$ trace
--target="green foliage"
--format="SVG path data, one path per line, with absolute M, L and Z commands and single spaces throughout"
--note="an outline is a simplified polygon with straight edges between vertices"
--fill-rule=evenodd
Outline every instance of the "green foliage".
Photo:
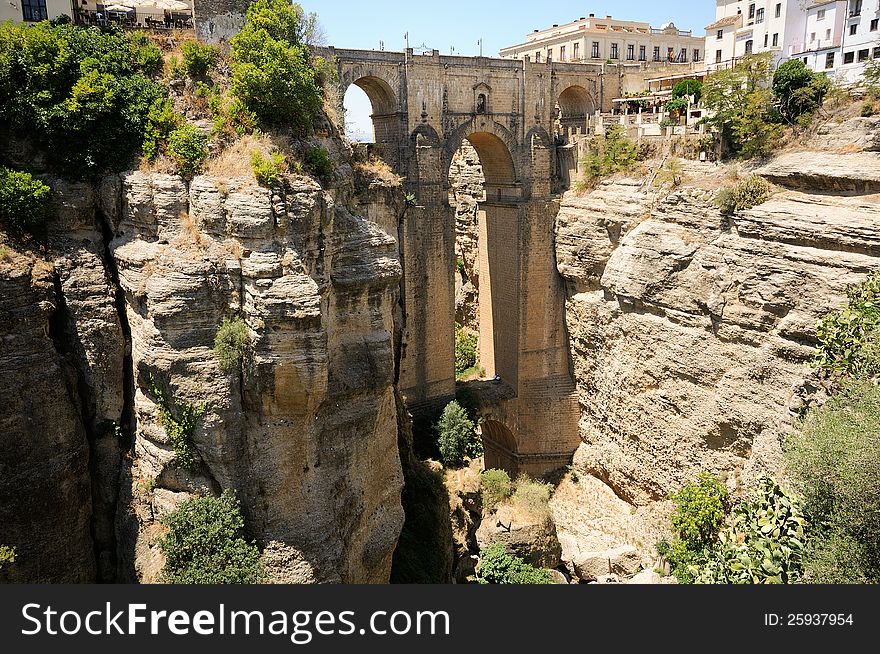
M 0 124 L 43 149 L 50 165 L 69 177 L 81 178 L 99 174 L 107 170 L 119 171 L 127 167 L 142 143 L 148 112 L 156 99 L 166 92 L 147 77 L 156 70 L 156 47 L 118 29 L 84 28 L 70 24 L 55 26 L 46 21 L 33 25 L 7 23 L 0 24 Z
M 175 55 L 171 55 L 167 60 L 166 64 L 168 72 L 168 77 L 173 80 L 181 80 L 185 79 L 187 72 L 186 67 L 180 58 Z
M 166 387 L 155 380 L 151 374 L 150 379 L 150 392 L 153 396 L 158 409 L 158 421 L 165 431 L 170 445 L 175 453 L 177 462 L 183 469 L 194 469 L 200 456 L 195 446 L 193 438 L 199 418 L 204 414 L 206 406 L 202 405 L 197 407 L 186 403 L 177 401 L 170 398 Z
M 623 127 L 619 125 L 613 125 L 608 128 L 603 136 L 597 137 L 590 152 L 581 162 L 586 177 L 591 180 L 597 180 L 602 177 L 619 172 L 632 172 L 637 166 L 638 156 L 636 146 L 626 137 Z
M 794 122 L 800 115 L 813 113 L 820 107 L 823 99 L 830 89 L 830 81 L 825 73 L 815 73 L 811 70 L 799 59 L 791 59 L 782 63 L 775 72 L 773 78 L 773 91 L 778 99 L 782 116 L 789 122 Z
M 219 52 L 218 48 L 212 45 L 199 43 L 198 41 L 188 41 L 182 44 L 182 62 L 185 69 L 190 77 L 195 78 L 204 77 L 210 69 L 216 65 L 219 58 Z
M 785 444 L 785 457 L 790 476 L 803 497 L 803 508 L 813 532 L 804 558 L 805 580 L 814 583 L 880 583 L 880 388 L 869 381 L 855 379 L 846 383 L 841 391 L 822 407 L 811 410 L 799 431 L 789 436 Z
M 167 154 L 175 163 L 179 174 L 185 177 L 191 177 L 199 172 L 207 156 L 207 146 L 208 138 L 202 131 L 188 122 L 185 122 L 168 134 Z
M 510 497 L 513 491 L 513 484 L 507 472 L 499 469 L 490 469 L 482 472 L 480 476 L 482 498 L 484 509 L 491 511 L 499 504 L 506 499 Z
M 305 152 L 303 159 L 308 168 L 317 176 L 323 180 L 329 179 L 333 171 L 333 166 L 328 152 L 324 148 L 318 147 L 310 148 Z
M 475 424 L 468 416 L 466 411 L 456 401 L 452 401 L 444 409 L 435 429 L 438 436 L 438 444 L 441 460 L 446 467 L 458 467 L 462 465 L 466 457 L 475 458 L 482 455 L 483 451 L 482 440 L 475 434 Z
M 701 82 L 693 79 L 684 80 L 674 85 L 672 91 L 672 98 L 676 99 L 680 98 L 684 98 L 688 96 L 694 96 L 694 102 L 699 102 L 702 95 L 702 90 L 703 86 Z
M 478 336 L 457 324 L 455 326 L 455 368 L 456 376 L 459 377 L 467 370 L 476 365 L 477 350 L 478 346 Z
M 407 193 L 405 196 L 405 204 L 407 208 L 409 208 L 417 206 L 417 199 L 415 195 L 411 193 Z
M 668 184 L 673 188 L 679 188 L 683 182 L 684 178 L 683 166 L 680 159 L 675 157 L 671 157 L 666 160 L 661 168 L 658 172 L 655 180 L 661 184 Z
M 245 355 L 250 344 L 250 336 L 246 323 L 239 317 L 224 318 L 215 336 L 213 351 L 215 356 L 219 363 L 222 370 L 227 373 L 240 370 Z
M 149 110 L 147 117 L 143 143 L 142 147 L 143 153 L 147 160 L 152 161 L 162 152 L 167 151 L 169 135 L 183 123 L 183 117 L 175 111 L 168 97 L 160 97 L 155 100 Z
M 735 186 L 723 189 L 718 192 L 715 199 L 716 204 L 723 214 L 731 215 L 738 211 L 745 210 L 761 204 L 769 199 L 772 189 L 771 185 L 762 177 L 754 175 L 739 181 Z
M 876 99 L 880 99 L 880 59 L 875 58 L 868 62 L 865 67 L 862 77 L 862 83 L 866 88 L 870 97 Z
M 290 124 L 296 127 L 308 127 L 322 106 L 323 96 L 317 82 L 317 74 L 310 62 L 310 52 L 304 40 L 309 29 L 309 22 L 300 6 L 281 0 L 258 0 L 248 6 L 245 26 L 231 41 L 232 69 L 232 92 L 259 121 L 268 125 Z
M 16 551 L 14 547 L 10 547 L 5 545 L 0 545 L 0 570 L 2 570 L 4 564 L 10 564 L 15 562 L 16 558 Z
M 731 524 L 719 533 L 719 539 L 696 577 L 696 583 L 727 584 L 794 584 L 801 578 L 806 538 L 806 520 L 796 499 L 781 488 L 772 478 L 765 476 L 758 480 L 758 491 L 754 500 L 740 505 L 735 513 Z
M 860 117 L 869 117 L 873 116 L 876 112 L 875 105 L 871 102 L 867 102 L 862 105 L 860 112 Z
M 684 97 L 679 97 L 671 100 L 666 103 L 665 108 L 666 111 L 672 114 L 679 115 L 683 114 L 687 110 L 688 104 L 688 100 Z
M 259 150 L 253 150 L 251 158 L 251 164 L 255 179 L 262 186 L 269 188 L 277 185 L 286 167 L 284 154 L 277 152 L 272 152 L 267 160 Z
M 41 181 L 33 177 L 30 173 L 11 170 L 0 166 L 0 222 L 18 229 L 30 231 L 38 231 L 45 226 L 52 214 L 51 189 Z
M 161 71 L 164 64 L 164 59 L 160 49 L 145 33 L 135 31 L 128 35 L 134 55 L 135 63 L 136 67 L 148 75 L 154 75 Z
M 519 557 L 509 555 L 502 543 L 495 543 L 481 552 L 477 575 L 477 582 L 481 584 L 554 584 L 553 577 L 548 570 L 531 566 Z
M 157 542 L 165 558 L 163 573 L 165 581 L 174 584 L 247 584 L 260 583 L 266 579 L 258 548 L 244 539 L 244 521 L 241 514 L 239 502 L 228 489 L 219 497 L 200 497 L 186 500 L 162 521 L 169 531 Z
M 847 289 L 848 305 L 842 309 L 832 312 L 822 319 L 816 328 L 818 343 L 817 349 L 814 356 L 813 365 L 832 375 L 875 376 L 880 374 L 880 272 L 861 284 Z
M 770 91 L 766 89 L 758 89 L 747 96 L 744 115 L 738 118 L 733 124 L 732 131 L 735 140 L 739 145 L 739 153 L 742 158 L 749 159 L 769 156 L 778 147 L 783 133 L 783 128 L 777 121 L 778 114 L 775 103 L 775 99 Z

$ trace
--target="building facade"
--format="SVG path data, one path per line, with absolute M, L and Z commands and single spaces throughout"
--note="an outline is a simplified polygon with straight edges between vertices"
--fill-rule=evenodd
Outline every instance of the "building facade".
M 0 22 L 10 20 L 17 22 L 36 22 L 57 19 L 60 15 L 74 16 L 74 0 L 0 0 Z
M 598 18 L 591 14 L 570 23 L 536 31 L 528 35 L 525 42 L 501 49 L 500 56 L 505 59 L 518 59 L 540 63 L 548 61 L 584 63 L 599 63 L 607 61 L 646 65 L 676 63 L 701 63 L 704 57 L 704 39 L 693 36 L 692 32 L 680 30 L 671 22 L 658 29 L 652 28 L 649 23 L 617 20 L 609 16 Z
M 786 59 L 799 58 L 813 71 L 824 72 L 850 82 L 858 79 L 868 61 L 880 58 L 880 0 L 716 0 L 716 21 L 706 27 L 705 47 L 707 67 L 710 71 L 731 66 L 741 57 L 750 53 L 771 52 L 776 64 Z

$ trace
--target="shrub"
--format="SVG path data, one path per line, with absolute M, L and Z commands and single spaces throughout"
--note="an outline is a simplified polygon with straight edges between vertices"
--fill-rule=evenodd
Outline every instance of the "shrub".
M 192 124 L 185 122 L 168 134 L 167 154 L 174 162 L 180 175 L 188 178 L 193 176 L 200 171 L 207 156 L 207 136 Z
M 170 445 L 175 453 L 177 462 L 183 469 L 195 469 L 199 454 L 193 440 L 194 434 L 199 419 L 204 413 L 206 405 L 196 406 L 170 399 L 166 387 L 150 376 L 150 392 L 154 396 L 158 411 L 158 421 L 165 431 Z
M 510 477 L 506 471 L 498 469 L 490 469 L 482 472 L 480 476 L 482 499 L 484 508 L 491 512 L 499 503 L 510 497 L 513 491 L 513 486 Z
M 460 376 L 466 371 L 476 365 L 477 359 L 478 336 L 465 329 L 460 325 L 456 324 L 455 329 L 455 370 L 456 376 Z
M 876 112 L 874 104 L 870 102 L 865 102 L 862 106 L 860 110 L 860 117 L 869 117 L 873 116 Z
M 328 153 L 325 149 L 319 147 L 308 149 L 305 153 L 304 158 L 304 162 L 313 173 L 321 179 L 326 180 L 330 177 L 333 171 L 333 165 Z
M 847 289 L 848 304 L 845 308 L 830 313 L 821 320 L 816 329 L 818 344 L 812 364 L 830 375 L 872 376 L 880 374 L 880 352 L 877 347 L 880 342 L 880 272 L 861 284 Z
M 783 131 L 782 126 L 778 122 L 775 100 L 772 94 L 766 89 L 758 89 L 747 96 L 744 115 L 738 118 L 733 126 L 733 132 L 734 138 L 739 145 L 739 153 L 742 158 L 749 159 L 768 156 L 778 147 Z
M 186 500 L 162 521 L 169 530 L 157 543 L 165 558 L 163 577 L 169 584 L 252 584 L 264 581 L 265 575 L 259 552 L 255 544 L 247 542 L 244 538 L 244 521 L 241 514 L 239 502 L 228 489 L 219 497 L 202 497 Z
M 731 215 L 738 211 L 748 209 L 761 204 L 769 199 L 772 189 L 771 185 L 764 178 L 754 175 L 740 181 L 733 187 L 720 190 L 716 196 L 716 204 L 722 213 Z
M 269 159 L 264 158 L 260 150 L 253 150 L 251 158 L 251 164 L 255 179 L 262 186 L 269 188 L 277 185 L 286 168 L 285 156 L 279 152 L 272 152 Z
M 162 152 L 167 151 L 169 135 L 183 123 L 183 117 L 175 111 L 168 97 L 161 97 L 156 99 L 150 108 L 147 117 L 142 150 L 147 160 L 152 161 Z
M 437 433 L 441 460 L 446 467 L 458 467 L 462 465 L 466 457 L 474 458 L 483 454 L 482 440 L 475 434 L 475 423 L 471 421 L 466 412 L 456 401 L 452 401 L 444 409 L 435 429 Z
M 224 318 L 216 334 L 214 343 L 213 352 L 219 363 L 222 370 L 227 373 L 240 370 L 244 356 L 250 344 L 250 336 L 245 322 L 239 317 Z
M 537 519 L 549 518 L 549 508 L 548 504 L 553 492 L 553 486 L 530 478 L 524 474 L 517 478 L 511 502 L 530 516 Z
M 49 164 L 68 177 L 80 179 L 110 170 L 121 171 L 130 164 L 133 155 L 142 145 L 147 115 L 155 99 L 166 94 L 161 86 L 147 78 L 155 68 L 155 51 L 138 37 L 118 30 L 85 29 L 74 25 L 53 26 L 46 21 L 33 25 L 0 23 L 0 122 L 15 135 L 20 135 L 42 148 Z
M 665 108 L 666 111 L 672 114 L 680 115 L 687 110 L 688 104 L 688 100 L 684 97 L 679 97 L 671 100 L 666 103 Z
M 880 59 L 876 58 L 867 63 L 863 72 L 862 79 L 863 84 L 866 88 L 870 96 L 875 99 L 880 99 Z
M 862 380 L 848 381 L 841 392 L 820 408 L 812 410 L 807 416 L 800 430 L 787 438 L 784 451 L 789 474 L 803 497 L 803 509 L 813 532 L 804 560 L 805 579 L 814 583 L 880 583 L 880 454 L 880 387 Z
M 0 570 L 2 570 L 4 564 L 10 564 L 15 562 L 16 556 L 16 552 L 14 547 L 10 547 L 5 545 L 0 545 Z
M 27 172 L 14 171 L 4 167 L 0 167 L 0 221 L 15 228 L 30 231 L 37 231 L 43 228 L 52 215 L 51 188 Z
M 554 580 L 550 572 L 546 569 L 533 567 L 518 557 L 509 555 L 502 543 L 496 543 L 481 552 L 480 561 L 477 571 L 477 581 L 481 584 L 553 584 Z
M 812 72 L 800 59 L 791 59 L 782 63 L 774 73 L 772 87 L 774 93 L 779 101 L 782 115 L 787 121 L 792 122 L 803 114 L 811 113 L 820 107 L 823 99 L 830 88 L 830 82 L 825 74 Z
M 182 80 L 186 77 L 187 73 L 186 67 L 180 58 L 175 55 L 170 55 L 166 62 L 166 64 L 168 77 L 173 80 Z
M 129 38 L 134 55 L 135 65 L 146 74 L 154 75 L 160 71 L 164 64 L 164 60 L 161 49 L 143 32 L 132 32 L 129 36 Z
M 303 41 L 308 24 L 301 6 L 281 0 L 258 0 L 248 6 L 246 26 L 230 41 L 232 60 L 232 92 L 243 104 L 251 112 L 264 124 L 291 124 L 297 127 L 308 127 L 323 104 L 322 93 L 317 83 L 317 74 L 310 62 L 310 51 Z
M 605 134 L 596 139 L 590 152 L 581 162 L 587 178 L 594 180 L 618 172 L 630 172 L 636 168 L 638 157 L 636 146 L 626 136 L 621 125 L 613 125 L 607 129 Z
M 196 41 L 188 41 L 182 44 L 182 63 L 187 72 L 190 77 L 195 78 L 203 77 L 207 74 L 208 70 L 215 66 L 219 57 L 219 51 L 215 46 L 208 44 L 203 44 Z
M 688 80 L 684 80 L 675 84 L 672 90 L 672 98 L 676 99 L 688 96 L 694 96 L 694 102 L 699 102 L 702 95 L 702 84 L 699 80 L 690 79 Z
M 655 180 L 662 184 L 668 184 L 673 188 L 677 188 L 682 185 L 684 178 L 684 172 L 681 160 L 675 157 L 669 157 L 658 172 Z

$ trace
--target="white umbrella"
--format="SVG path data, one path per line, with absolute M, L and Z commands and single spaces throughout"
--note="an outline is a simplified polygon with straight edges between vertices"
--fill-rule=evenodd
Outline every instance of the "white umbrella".
M 178 0 L 127 0 L 127 4 L 128 4 L 134 7 L 145 8 L 152 8 L 174 10 L 182 10 L 191 9 L 191 5 L 189 3 Z
M 112 5 L 104 6 L 104 10 L 108 12 L 129 12 L 133 10 L 132 6 L 127 6 L 115 4 Z

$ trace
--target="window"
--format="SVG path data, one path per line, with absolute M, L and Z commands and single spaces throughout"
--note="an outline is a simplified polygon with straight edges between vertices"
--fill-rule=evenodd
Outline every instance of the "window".
M 827 29 L 826 32 L 826 37 L 825 35 L 826 40 L 830 40 L 831 38 L 831 29 Z
M 843 64 L 849 64 L 853 63 L 854 59 L 854 52 L 848 52 L 844 54 Z
M 750 19 L 754 19 L 755 17 L 755 11 L 756 5 L 753 3 L 749 5 L 748 12 L 748 18 Z
M 850 13 L 850 16 L 853 17 L 860 16 L 862 7 L 862 0 L 854 0 L 853 4 L 853 8 Z
M 849 34 L 852 35 L 856 35 L 857 31 L 858 24 L 856 23 L 849 26 Z
M 486 98 L 485 94 L 479 94 L 477 99 L 476 114 L 486 114 Z
M 530 62 L 530 56 L 525 54 L 523 58 L 526 63 Z
M 722 29 L 718 29 L 717 32 L 716 38 L 719 40 L 723 39 L 724 34 L 724 30 Z
M 872 58 L 876 59 L 880 59 L 880 46 L 875 46 L 873 50 L 873 53 Z
M 610 58 L 613 59 L 618 59 L 619 57 L 618 48 L 618 44 L 616 43 L 612 43 L 611 46 L 611 51 Z
M 553 59 L 553 49 L 548 47 L 546 55 L 546 61 L 550 63 Z
M 816 40 L 816 34 L 814 31 L 812 34 L 811 32 L 810 41 L 812 42 Z
M 858 62 L 863 62 L 868 60 L 869 58 L 869 49 L 862 49 L 858 51 Z
M 778 44 L 778 39 L 779 35 L 778 33 L 774 33 L 772 37 L 772 46 L 777 48 Z
M 768 42 L 769 36 L 770 35 L 766 34 L 764 36 L 764 46 L 765 48 L 768 46 Z
M 535 61 L 538 63 L 542 62 L 541 61 L 541 54 L 540 52 L 536 52 L 535 55 Z
M 872 19 L 870 23 L 869 31 L 877 31 L 878 29 L 878 20 L 880 20 L 880 19 Z
M 826 54 L 825 69 L 830 69 L 834 67 L 835 53 L 831 52 Z
M 756 15 L 756 23 L 763 23 L 764 19 L 765 12 L 764 8 L 761 8 L 757 10 Z
M 566 47 L 567 46 L 564 45 L 560 46 L 560 59 L 558 59 L 562 62 L 566 61 Z
M 745 54 L 749 54 L 753 52 L 753 40 L 750 39 L 745 42 Z
M 22 13 L 24 21 L 33 22 L 48 20 L 46 4 L 46 0 L 22 0 Z
M 659 46 L 655 46 L 653 50 L 653 61 L 657 62 L 660 61 L 660 48 Z
M 781 10 L 782 6 L 781 3 L 777 3 L 775 7 L 775 17 L 778 18 L 781 16 Z
M 826 12 L 825 8 L 817 11 L 817 15 L 816 20 L 819 21 L 824 20 Z
M 633 44 L 629 44 L 628 46 L 627 44 L 627 60 L 631 61 L 635 59 L 635 47 Z
M 642 61 L 646 61 L 646 46 L 642 45 L 639 48 L 639 60 Z
M 600 56 L 600 52 L 599 48 L 600 46 L 599 42 L 593 42 L 592 45 L 592 50 L 591 54 L 592 58 L 599 58 Z
M 700 60 L 700 50 L 698 49 L 694 49 L 693 52 L 693 61 L 695 62 L 699 62 Z
M 573 58 L 575 61 L 579 61 L 580 59 L 579 43 L 574 43 L 573 48 Z
M 716 50 L 715 64 L 716 63 L 721 63 L 722 59 L 722 50 Z
M 679 62 L 687 62 L 687 48 L 681 48 L 678 55 L 677 60 Z

